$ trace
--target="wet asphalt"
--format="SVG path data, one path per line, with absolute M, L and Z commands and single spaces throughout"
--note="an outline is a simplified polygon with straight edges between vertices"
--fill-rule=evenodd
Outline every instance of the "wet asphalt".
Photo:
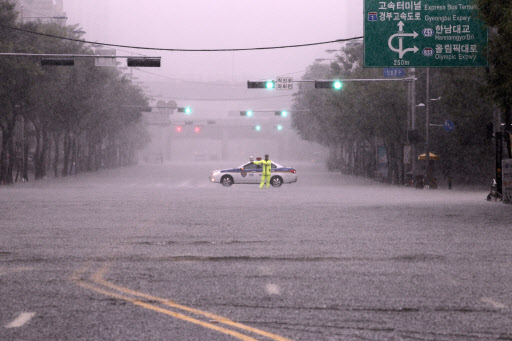
M 225 162 L 200 162 L 141 165 L 60 179 L 52 179 L 0 188 L 0 340 L 512 340 L 512 206 L 485 201 L 485 190 L 422 190 L 382 184 L 312 167 L 306 163 L 282 162 L 298 169 L 299 182 L 266 190 L 254 185 L 237 185 L 227 188 L 207 182 L 211 170 L 239 165 Z

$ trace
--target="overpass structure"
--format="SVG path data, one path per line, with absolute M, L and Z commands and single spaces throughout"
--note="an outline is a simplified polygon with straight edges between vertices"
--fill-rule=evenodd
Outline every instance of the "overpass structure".
M 259 115 L 252 117 L 241 117 L 238 111 L 238 117 L 231 112 L 223 117 L 219 114 L 215 115 L 209 115 L 207 119 L 203 118 L 196 118 L 189 115 L 175 118 L 171 110 L 164 110 L 157 112 L 144 112 L 143 117 L 152 141 L 143 152 L 143 158 L 149 162 L 160 162 L 174 160 L 216 160 L 245 159 L 250 155 L 262 155 L 266 153 L 273 155 L 278 159 L 284 159 L 287 155 L 287 151 L 298 137 L 291 128 L 290 117 L 280 117 L 273 114 Z

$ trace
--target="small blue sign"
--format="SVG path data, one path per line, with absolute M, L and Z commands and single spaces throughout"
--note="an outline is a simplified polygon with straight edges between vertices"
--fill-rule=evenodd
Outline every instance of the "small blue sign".
M 383 76 L 389 78 L 393 78 L 404 77 L 405 75 L 405 69 L 401 68 L 384 68 L 383 71 Z
M 451 132 L 455 130 L 455 125 L 453 121 L 449 120 L 445 120 L 444 124 L 443 125 L 444 130 L 448 132 Z
M 378 21 L 377 12 L 369 12 L 368 15 L 368 21 Z

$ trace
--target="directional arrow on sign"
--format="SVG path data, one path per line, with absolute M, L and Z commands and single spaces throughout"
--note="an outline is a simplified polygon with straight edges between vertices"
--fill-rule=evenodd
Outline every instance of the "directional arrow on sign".
M 415 53 L 419 51 L 419 50 L 415 45 L 413 48 L 409 48 L 403 49 L 403 38 L 406 37 L 413 37 L 413 39 L 417 37 L 418 33 L 417 32 L 409 33 L 404 33 L 403 29 L 405 25 L 401 20 L 398 24 L 399 30 L 399 32 L 390 36 L 389 40 L 388 41 L 388 47 L 393 51 L 399 53 L 399 58 L 402 59 L 406 52 L 411 52 Z M 395 48 L 392 43 L 393 39 L 395 38 L 398 37 L 399 43 L 399 47 Z

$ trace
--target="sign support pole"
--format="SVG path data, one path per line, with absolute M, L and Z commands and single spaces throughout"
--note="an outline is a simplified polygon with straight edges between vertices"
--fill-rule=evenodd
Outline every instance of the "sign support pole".
M 426 105 L 426 127 L 425 125 L 426 131 L 426 151 L 425 158 L 426 162 L 425 175 L 425 185 L 428 186 L 430 185 L 430 141 L 429 133 L 430 121 L 430 68 L 426 68 L 426 97 L 425 101 Z
M 410 77 L 413 79 L 411 83 L 411 130 L 416 130 L 416 81 L 415 68 L 410 68 Z M 411 170 L 413 178 L 413 185 L 416 180 L 416 144 L 411 142 L 411 154 L 412 152 L 411 161 Z

